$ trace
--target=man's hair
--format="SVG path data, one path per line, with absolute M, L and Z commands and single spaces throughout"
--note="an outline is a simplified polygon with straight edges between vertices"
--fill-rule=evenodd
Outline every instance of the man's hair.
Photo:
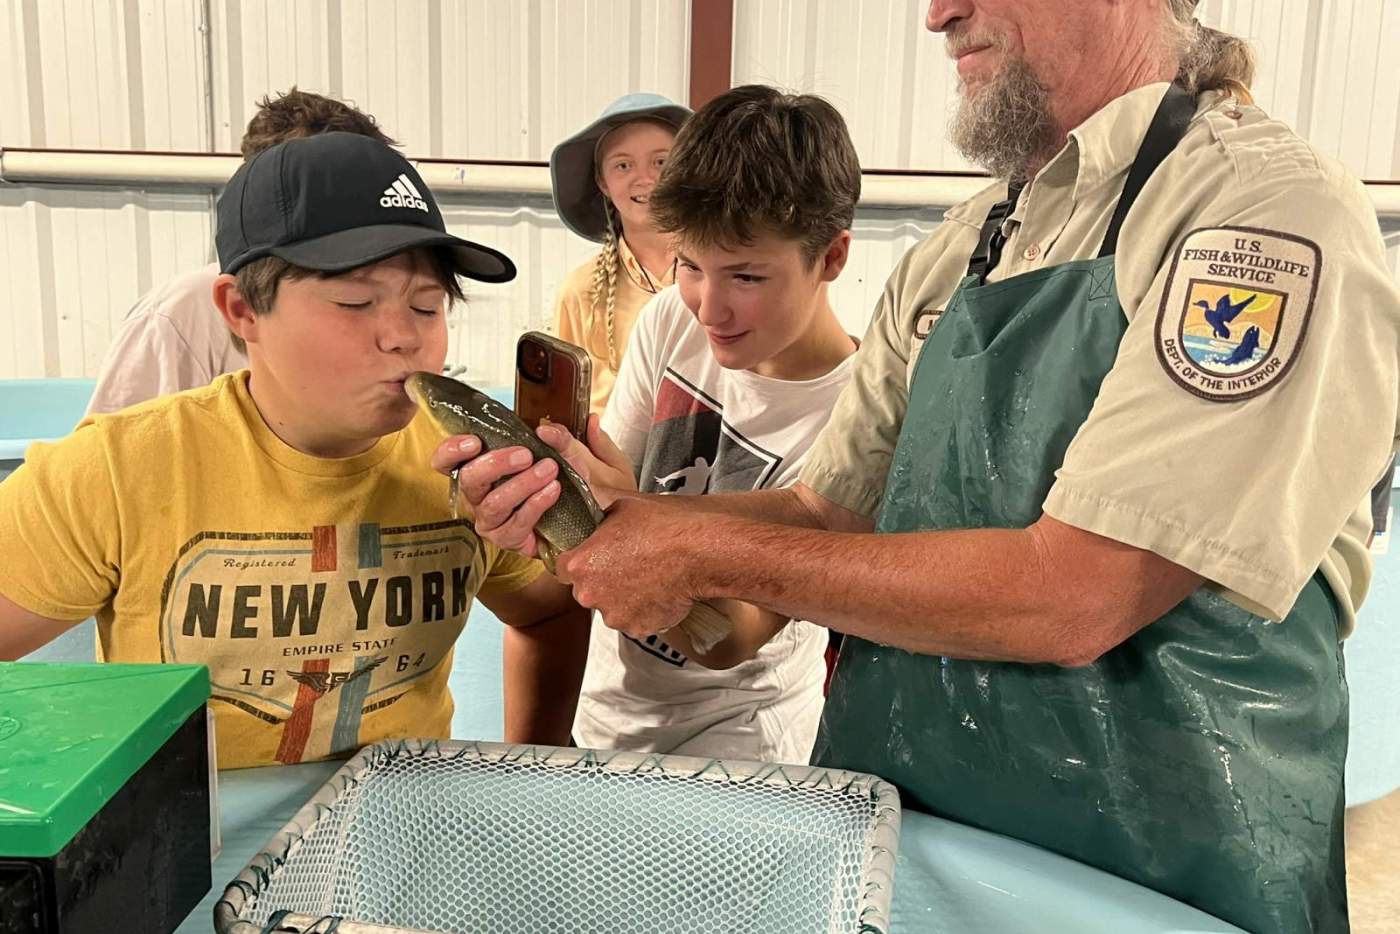
M 294 86 L 289 91 L 276 97 L 265 96 L 248 125 L 241 143 L 241 152 L 244 160 L 285 140 L 308 137 L 331 131 L 343 131 L 373 138 L 389 146 L 396 142 L 382 131 L 373 117 L 360 111 L 350 104 L 310 92 L 303 91 Z
M 276 256 L 267 256 L 252 261 L 238 270 L 235 275 L 239 291 L 256 314 L 268 314 L 272 309 L 280 284 L 285 281 L 294 281 L 311 278 L 331 279 L 350 273 L 354 269 L 336 273 L 329 273 L 302 268 Z M 427 269 L 447 294 L 449 303 L 463 300 L 464 296 L 449 247 L 418 247 L 407 252 L 413 257 L 415 269 Z M 246 345 L 237 335 L 231 335 L 235 344 L 246 353 Z
M 1206 91 L 1225 91 L 1242 98 L 1247 102 L 1252 100 L 1249 92 L 1255 73 L 1255 61 L 1252 48 L 1245 40 L 1202 24 L 1196 18 L 1197 0 L 1163 0 L 1169 40 L 1176 49 L 1180 63 L 1176 80 L 1195 96 Z
M 839 233 L 851 226 L 861 187 L 860 164 L 843 118 L 830 103 L 813 95 L 785 93 L 767 86 L 749 85 L 735 88 L 711 101 L 688 119 L 678 135 L 650 200 L 651 217 L 660 231 L 676 234 L 684 245 L 729 247 L 751 243 L 767 233 L 800 243 L 804 259 L 810 265 Z

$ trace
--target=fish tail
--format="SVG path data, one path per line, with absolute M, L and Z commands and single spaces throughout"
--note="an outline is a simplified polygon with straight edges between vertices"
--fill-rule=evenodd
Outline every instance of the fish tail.
M 711 604 L 703 602 L 694 605 L 691 611 L 678 625 L 686 633 L 696 651 L 704 655 L 733 632 L 733 625 L 729 617 Z

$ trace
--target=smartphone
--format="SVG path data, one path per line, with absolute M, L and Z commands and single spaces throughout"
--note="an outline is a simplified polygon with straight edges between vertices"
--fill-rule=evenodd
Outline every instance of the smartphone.
M 515 412 L 532 429 L 545 419 L 562 426 L 582 440 L 586 432 L 591 390 L 591 359 L 583 348 L 541 332 L 531 331 L 520 336 L 516 347 Z

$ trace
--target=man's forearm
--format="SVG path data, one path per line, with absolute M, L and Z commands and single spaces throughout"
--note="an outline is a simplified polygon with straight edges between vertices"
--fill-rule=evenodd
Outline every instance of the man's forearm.
M 799 528 L 851 531 L 855 530 L 866 531 L 874 524 L 868 519 L 843 509 L 800 485 L 780 489 L 714 494 L 685 499 L 686 504 L 700 511 L 759 522 Z
M 506 627 L 503 646 L 505 740 L 509 743 L 568 745 L 587 655 L 591 615 L 580 607 L 553 618 L 524 628 Z
M 731 597 L 867 639 L 924 654 L 976 659 L 1077 665 L 1090 662 L 1162 614 L 1200 584 L 1197 576 L 1150 554 L 1055 523 L 1055 528 L 989 529 L 883 535 L 827 532 L 717 517 L 692 542 L 687 560 L 693 561 L 701 597 Z

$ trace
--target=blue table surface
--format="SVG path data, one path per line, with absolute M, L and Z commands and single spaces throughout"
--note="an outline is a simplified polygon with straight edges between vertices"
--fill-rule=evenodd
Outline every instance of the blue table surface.
M 904 934 L 919 932 L 1072 932 L 1076 934 L 1199 934 L 1239 930 L 1170 898 L 1029 844 L 918 813 L 903 812 L 891 931 Z M 179 934 L 210 934 L 213 905 L 225 887 L 333 773 L 342 763 L 332 762 L 220 772 L 219 786 L 222 850 L 212 869 L 213 889 L 179 929 Z M 503 729 L 500 683 L 502 625 L 483 607 L 473 606 L 466 631 L 458 641 L 450 682 L 457 706 L 452 729 L 455 737 L 500 741 Z
M 892 917 L 894 934 L 958 932 L 1113 934 L 1209 934 L 1239 930 L 1158 893 L 1020 841 L 906 810 L 903 814 Z M 212 889 L 177 931 L 181 934 L 210 934 L 213 906 L 225 887 L 341 765 L 338 761 L 220 772 L 218 793 L 222 849 L 212 868 Z M 457 705 L 452 728 L 454 737 L 500 741 L 504 730 L 501 698 L 502 626 L 486 608 L 473 604 L 466 629 L 456 645 L 449 683 Z M 94 655 L 94 624 L 89 620 L 28 658 L 37 661 L 91 661 Z
M 903 816 L 892 917 L 893 932 L 1054 932 L 1134 934 L 1201 934 L 1239 930 L 1160 894 L 1025 843 L 907 810 Z M 223 848 L 212 869 L 213 888 L 178 930 L 183 934 L 212 932 L 212 908 L 225 886 L 341 764 L 334 762 L 221 772 L 218 791 Z M 502 731 L 501 680 L 501 624 L 482 607 L 473 606 L 469 623 L 457 646 L 450 683 L 458 706 L 452 729 L 455 737 L 500 740 Z M 90 620 L 30 657 L 36 660 L 90 661 L 93 657 L 94 630 Z M 46 436 L 70 430 L 82 408 L 74 402 L 63 423 L 53 430 L 20 424 L 0 439 L 15 449 L 0 448 L 0 479 L 17 465 L 25 444 L 17 438 Z M 3 388 L 11 395 L 36 389 L 16 380 Z M 91 385 L 73 390 L 74 398 L 90 393 Z M 43 399 L 53 399 L 51 387 L 40 385 Z
M 1024 843 L 922 814 L 904 811 L 897 867 L 891 930 L 894 934 L 920 932 L 1062 932 L 1118 934 L 1184 932 L 1238 932 L 1235 928 L 1152 891 Z M 222 772 L 219 791 L 223 849 L 213 867 L 214 888 L 179 929 L 179 934 L 206 934 L 212 930 L 212 907 L 225 886 L 339 766 L 339 762 Z

